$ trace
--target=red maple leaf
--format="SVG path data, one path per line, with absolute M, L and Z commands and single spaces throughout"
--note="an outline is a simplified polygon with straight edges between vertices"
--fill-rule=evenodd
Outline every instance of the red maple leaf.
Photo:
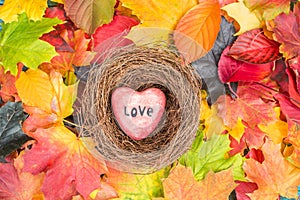
M 254 86 L 248 88 L 244 83 L 243 87 L 238 87 L 237 93 L 237 97 L 235 100 L 228 95 L 224 95 L 220 96 L 216 103 L 218 110 L 218 115 L 224 120 L 224 124 L 230 128 L 233 128 L 237 122 L 238 118 L 240 118 L 247 123 L 248 127 L 253 129 L 259 124 L 267 124 L 275 120 L 276 120 L 276 114 L 273 109 L 275 102 L 264 102 L 262 94 L 253 89 Z M 263 93 L 269 93 L 269 90 L 265 89 Z M 262 88 L 259 84 L 259 88 L 263 89 Z
M 108 185 L 103 186 L 100 180 L 100 175 L 106 173 L 107 171 L 105 164 L 95 159 L 85 148 L 80 138 L 77 138 L 73 133 L 63 126 L 55 126 L 48 129 L 39 129 L 30 135 L 38 141 L 24 156 L 24 171 L 34 174 L 38 174 L 42 172 L 46 173 L 45 179 L 43 183 L 42 189 L 41 189 L 47 199 L 69 199 L 78 192 L 86 199 L 92 192 L 97 189 L 101 192 L 106 192 L 102 190 Z M 117 197 L 116 193 L 109 198 Z
M 274 31 L 273 37 L 274 35 L 275 40 L 281 43 L 280 50 L 284 57 L 288 59 L 299 56 L 300 54 L 300 3 L 296 4 L 295 3 L 294 12 L 290 12 L 289 14 L 282 13 L 277 16 L 274 21 L 274 27 L 272 27 L 273 33 Z
M 0 163 L 0 175 L 1 173 L 0 182 L 0 199 L 5 200 L 17 200 L 34 199 L 33 196 L 37 195 L 42 192 L 40 192 L 40 188 L 42 184 L 44 177 L 43 173 L 35 175 L 27 172 L 22 172 L 23 165 L 22 154 L 15 159 L 15 160 L 10 163 Z

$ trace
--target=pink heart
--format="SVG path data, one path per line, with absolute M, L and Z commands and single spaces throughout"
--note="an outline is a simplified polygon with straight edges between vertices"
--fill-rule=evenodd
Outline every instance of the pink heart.
M 111 99 L 113 113 L 121 129 L 130 137 L 135 140 L 140 140 L 146 138 L 157 126 L 160 121 L 165 109 L 166 99 L 165 95 L 160 89 L 154 88 L 150 88 L 143 91 L 139 92 L 127 87 L 119 87 L 113 91 Z

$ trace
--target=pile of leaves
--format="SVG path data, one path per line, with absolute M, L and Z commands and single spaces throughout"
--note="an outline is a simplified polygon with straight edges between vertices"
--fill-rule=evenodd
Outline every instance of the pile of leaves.
M 114 198 L 127 199 L 229 199 L 297 199 L 300 195 L 300 100 L 300 2 L 285 0 L 225 0 L 179 0 L 175 1 L 155 0 L 85 0 L 27 1 L 5 0 L 0 7 L 1 28 L 0 35 L 0 95 L 1 99 L 0 120 L 0 199 L 110 199 Z M 191 148 L 171 166 L 149 175 L 136 175 L 120 172 L 106 166 L 104 161 L 97 160 L 86 149 L 72 121 L 73 105 L 76 98 L 77 78 L 74 66 L 84 68 L 92 62 L 97 53 L 103 53 L 104 49 L 100 46 L 105 40 L 117 34 L 128 35 L 140 27 L 158 27 L 180 33 L 174 35 L 174 43 L 179 50 L 187 53 L 194 67 L 208 55 L 213 55 L 215 64 L 210 68 L 204 68 L 204 73 L 215 67 L 215 79 L 226 86 L 225 94 L 214 95 L 208 87 L 208 93 L 203 90 L 199 131 Z M 226 33 L 222 27 L 225 18 L 235 27 L 233 36 Z M 193 40 L 185 40 L 180 34 L 188 35 Z M 161 37 L 168 39 L 169 33 L 163 32 Z M 232 37 L 226 42 L 224 37 Z

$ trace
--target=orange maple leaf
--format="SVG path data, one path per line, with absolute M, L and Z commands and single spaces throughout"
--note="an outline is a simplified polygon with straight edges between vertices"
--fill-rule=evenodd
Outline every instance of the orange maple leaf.
M 11 163 L 1 163 L 0 166 L 0 199 L 5 200 L 18 200 L 33 199 L 34 196 L 41 196 L 40 188 L 42 184 L 44 177 L 44 172 L 36 175 L 26 172 L 22 172 L 23 164 L 22 153 Z
M 59 72 L 64 76 L 67 72 L 71 71 L 71 72 L 75 71 L 73 66 L 84 66 L 89 65 L 91 60 L 92 60 L 95 55 L 93 52 L 87 50 L 90 39 L 85 38 L 85 34 L 84 31 L 79 29 L 79 30 L 74 31 L 73 35 L 71 37 L 67 30 L 63 30 L 60 35 L 69 46 L 74 50 L 73 52 L 61 51 L 58 52 L 59 55 L 54 57 L 51 59 L 51 63 L 42 63 L 40 67 L 44 71 L 48 72 L 54 69 Z
M 299 173 L 300 175 L 300 170 L 292 165 L 286 160 L 283 157 L 280 152 L 280 144 L 277 145 L 268 139 L 264 145 L 263 144 L 262 150 L 264 154 L 264 161 L 261 163 L 253 159 L 246 160 L 243 166 L 244 171 L 247 175 L 247 179 L 258 184 L 258 188 L 259 189 L 248 195 L 253 199 L 261 200 L 277 199 L 280 195 L 289 198 L 295 198 L 297 195 L 297 186 L 300 185 L 300 180 Z
M 107 171 L 105 164 L 97 160 L 86 150 L 80 138 L 79 138 L 65 127 L 63 126 L 55 126 L 48 129 L 37 129 L 31 136 L 37 140 L 37 142 L 30 151 L 26 152 L 24 156 L 24 171 L 33 173 L 34 174 L 38 174 L 41 172 L 47 172 L 41 189 L 47 199 L 69 199 L 78 192 L 86 199 L 93 191 L 97 189 L 101 192 L 104 192 L 102 188 L 107 188 L 106 183 L 102 184 L 100 180 L 100 175 L 106 173 Z M 118 193 L 112 193 L 110 190 L 109 194 L 115 194 L 109 197 L 110 198 L 116 197 Z
M 165 195 L 166 199 L 179 200 L 197 199 L 200 200 L 227 199 L 229 195 L 235 187 L 236 185 L 234 182 L 232 173 L 231 169 L 223 171 L 217 173 L 209 172 L 203 180 L 197 182 L 194 178 L 191 168 L 187 168 L 181 165 L 178 165 L 165 180 L 163 183 Z
M 1 64 L 0 67 L 0 98 L 5 102 L 10 101 L 14 102 L 15 101 L 20 101 L 20 99 L 17 93 L 16 87 L 15 86 L 15 82 L 19 76 L 20 73 L 23 66 L 21 63 L 18 63 L 18 72 L 17 76 L 13 76 L 10 72 L 6 72 L 6 74 L 4 68 Z

